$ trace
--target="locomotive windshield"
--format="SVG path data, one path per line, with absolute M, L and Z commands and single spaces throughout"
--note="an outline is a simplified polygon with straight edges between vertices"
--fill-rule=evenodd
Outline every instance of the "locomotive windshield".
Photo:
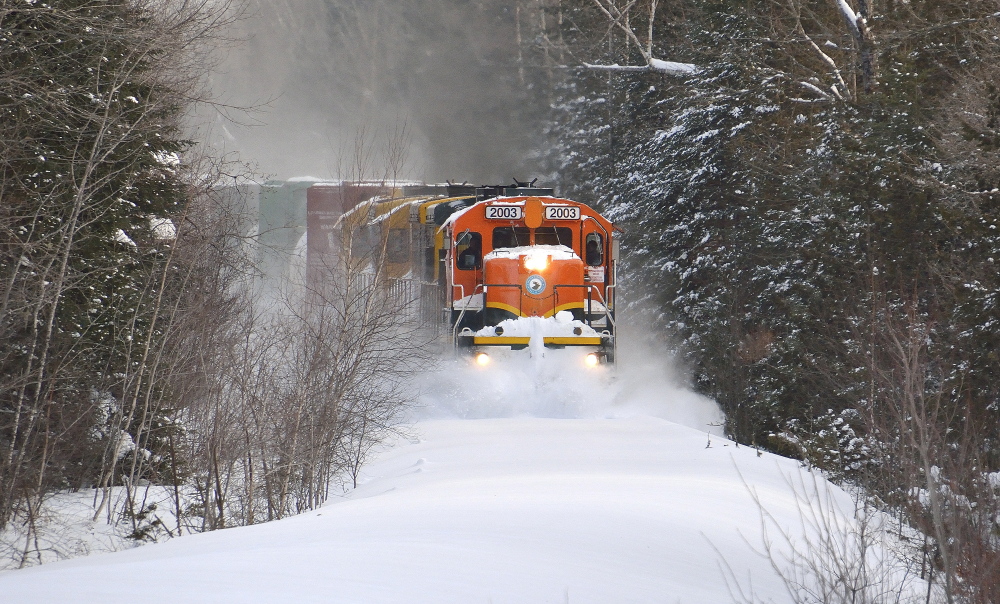
M 572 232 L 570 228 L 566 227 L 540 227 L 535 230 L 535 245 L 563 245 L 568 247 L 572 247 Z
M 526 227 L 498 227 L 493 229 L 492 244 L 492 249 L 511 248 L 531 245 L 530 235 L 532 231 Z M 572 248 L 572 230 L 567 227 L 541 227 L 534 230 L 534 245 L 564 245 Z
M 530 232 L 527 227 L 498 227 L 493 230 L 493 249 L 498 249 L 508 247 L 519 247 L 523 245 L 529 245 L 530 241 L 529 236 Z

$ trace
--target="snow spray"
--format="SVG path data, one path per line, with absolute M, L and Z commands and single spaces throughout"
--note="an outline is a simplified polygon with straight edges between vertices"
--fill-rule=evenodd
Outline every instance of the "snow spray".
M 451 356 L 446 354 L 438 369 L 425 375 L 419 385 L 421 393 L 412 420 L 456 418 L 471 419 L 525 417 L 588 419 L 634 417 L 656 417 L 721 436 L 724 417 L 716 402 L 684 387 L 666 354 L 630 346 L 619 348 L 617 366 L 585 367 L 581 351 L 569 349 L 491 350 L 491 363 L 484 367 L 461 355 Z

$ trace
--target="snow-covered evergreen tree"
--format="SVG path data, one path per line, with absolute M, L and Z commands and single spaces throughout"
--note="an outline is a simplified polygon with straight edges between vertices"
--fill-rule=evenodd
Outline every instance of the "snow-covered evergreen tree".
M 182 290 L 165 291 L 170 280 L 169 252 L 188 199 L 188 184 L 180 168 L 180 154 L 188 145 L 181 135 L 181 121 L 188 104 L 196 97 L 197 71 L 191 69 L 198 38 L 206 35 L 200 7 L 142 0 L 99 2 L 67 0 L 49 3 L 25 3 L 0 9 L 0 275 L 0 381 L 0 527 L 8 520 L 15 505 L 54 487 L 78 487 L 108 475 L 120 460 L 121 443 L 132 442 L 145 457 L 159 459 L 168 454 L 153 445 L 151 426 L 169 424 L 150 402 L 148 363 L 162 353 L 164 329 L 161 319 Z M 106 392 L 118 400 L 116 417 L 105 417 L 107 431 L 95 424 Z
M 620 70 L 602 80 L 575 74 L 555 117 L 567 126 L 559 152 L 566 169 L 625 230 L 625 289 L 652 311 L 663 337 L 674 340 L 692 370 L 699 389 L 717 398 L 727 415 L 727 430 L 733 437 L 807 459 L 847 479 L 863 481 L 889 500 L 906 501 L 914 487 L 937 489 L 927 467 L 938 467 L 954 489 L 994 510 L 996 498 L 980 488 L 985 472 L 997 470 L 998 405 L 997 306 L 997 124 L 996 51 L 988 41 L 999 35 L 995 2 L 890 3 L 878 14 L 869 2 L 781 3 L 696 0 L 685 4 L 685 20 L 661 15 L 651 54 L 696 65 L 696 73 L 682 75 Z M 957 518 L 952 525 L 918 506 L 911 518 L 938 536 L 970 534 Z M 616 40 L 604 38 L 605 45 L 580 45 L 573 49 L 589 63 L 614 63 L 603 54 Z M 617 149 L 598 152 L 612 126 Z M 632 21 L 637 37 L 648 30 L 638 17 Z M 621 64 L 636 64 L 636 56 L 623 50 Z M 606 21 L 598 36 L 615 28 Z M 579 12 L 595 3 L 576 2 Z M 587 171 L 597 161 L 603 170 Z

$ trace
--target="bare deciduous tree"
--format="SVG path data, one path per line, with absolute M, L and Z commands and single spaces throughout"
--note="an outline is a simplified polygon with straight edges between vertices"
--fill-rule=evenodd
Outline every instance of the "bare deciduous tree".
M 171 280 L 178 267 L 173 246 L 156 232 L 172 220 L 181 220 L 186 210 L 186 177 L 180 165 L 184 108 L 200 99 L 206 48 L 234 14 L 230 2 L 123 0 L 117 2 L 65 5 L 5 3 L 0 11 L 4 40 L 0 54 L 0 124 L 0 198 L 0 271 L 0 374 L 4 391 L 0 406 L 0 528 L 17 516 L 31 523 L 45 495 L 55 489 L 111 480 L 126 448 L 136 446 L 127 474 L 134 479 L 151 467 L 139 458 L 157 414 L 154 409 L 162 397 L 159 364 L 176 305 L 188 290 Z M 113 392 L 114 409 L 101 407 L 107 392 Z M 20 563 L 27 563 L 31 544 L 28 538 Z

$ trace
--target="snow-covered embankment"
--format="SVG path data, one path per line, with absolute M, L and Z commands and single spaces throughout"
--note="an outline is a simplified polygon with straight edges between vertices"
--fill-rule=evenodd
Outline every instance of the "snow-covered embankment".
M 482 419 L 423 419 L 364 470 L 361 485 L 321 509 L 278 522 L 181 538 L 116 554 L 98 555 L 0 575 L 0 593 L 4 602 L 164 602 L 320 602 L 397 603 L 650 602 L 722 603 L 733 601 L 722 568 L 766 601 L 789 602 L 785 587 L 767 559 L 754 553 L 751 545 L 760 545 L 762 508 L 782 527 L 801 532 L 803 494 L 814 489 L 813 477 L 796 462 L 746 448 L 707 433 L 719 429 L 702 423 L 717 415 L 705 401 L 682 391 L 660 389 L 660 401 L 638 401 L 643 388 L 614 383 L 599 393 L 591 391 L 604 377 L 565 376 L 555 363 L 544 368 L 525 366 L 521 377 L 515 368 L 456 380 L 479 389 L 479 397 L 457 391 L 456 383 L 439 377 L 442 394 L 425 400 L 424 416 L 475 415 Z M 571 380 L 550 393 L 544 383 L 529 381 L 553 369 Z M 835 488 L 824 504 L 851 514 L 851 498 Z M 483 407 L 456 409 L 452 397 L 469 396 Z M 672 413 L 698 427 L 690 427 L 661 418 Z

